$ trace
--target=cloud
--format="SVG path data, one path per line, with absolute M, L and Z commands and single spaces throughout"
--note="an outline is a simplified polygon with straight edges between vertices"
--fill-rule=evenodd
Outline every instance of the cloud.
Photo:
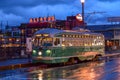
M 25 22 L 25 21 L 24 17 L 18 15 L 12 14 L 5 14 L 4 12 L 0 11 L 0 15 L 1 15 L 0 21 L 2 22 L 3 26 L 2 27 L 6 26 L 7 22 L 8 22 L 9 25 L 20 25 L 21 22 Z
M 32 18 L 37 17 L 52 16 L 54 15 L 57 19 L 66 19 L 66 16 L 73 15 L 73 12 L 76 12 L 73 10 L 76 10 L 76 8 L 72 6 L 69 6 L 64 4 L 60 4 L 58 5 L 52 5 L 54 6 L 50 5 L 46 6 L 45 5 L 41 5 L 33 7 L 29 8 L 31 7 L 18 7 L 12 8 L 9 10 L 2 10 L 2 14 L 4 17 L 3 19 L 9 20 L 11 23 L 12 24 L 17 24 L 15 23 L 20 24 L 20 19 L 22 24 L 22 21 L 26 22 L 24 21 L 29 21 L 29 18 L 34 17 Z M 8 17 L 5 17 L 6 15 Z M 12 21 L 11 19 L 9 18 L 12 18 Z M 14 22 L 13 20 L 14 19 Z M 16 22 L 17 21 L 19 22 Z
M 58 1 L 54 0 L 23 0 L 25 1 L 21 0 L 9 0 L 11 1 L 5 0 L 0 0 L 0 9 L 3 13 L 2 15 L 4 16 L 12 14 L 16 17 L 17 16 L 19 16 L 25 19 L 24 21 L 26 20 L 27 22 L 30 17 L 47 16 L 48 14 L 51 15 L 56 15 L 56 17 L 60 18 L 62 17 L 60 16 L 65 17 L 65 13 L 66 15 L 69 11 L 68 10 L 72 10 L 69 7 L 70 4 L 74 3 L 74 0 L 56 0 Z M 3 18 L 9 20 L 11 21 L 10 18 Z M 67 10 L 64 10 L 66 9 L 67 7 Z M 20 19 L 19 17 L 18 20 Z M 70 13 L 71 15 L 71 12 Z
M 14 7 L 20 6 L 25 7 L 31 7 L 41 5 L 51 5 L 64 4 L 71 4 L 76 0 L 56 0 L 58 1 L 54 0 L 9 0 L 11 1 L 5 0 L 0 0 L 0 7 L 4 8 L 3 7 L 5 8 Z
M 28 22 L 30 17 L 39 17 L 50 16 L 55 15 L 57 19 L 66 19 L 66 16 L 75 15 L 78 13 L 81 13 L 81 5 L 80 0 L 9 0 L 11 1 L 5 0 L 0 0 L 0 15 L 2 18 L 0 20 L 6 21 L 7 20 L 8 20 L 10 25 L 11 24 L 17 25 L 21 23 Z M 88 14 L 84 15 L 86 16 L 90 16 L 88 18 L 94 21 L 88 21 L 91 23 L 95 21 L 98 22 L 103 21 L 106 17 L 113 16 L 120 16 L 120 9 L 119 7 L 120 1 L 118 0 L 87 0 L 85 2 L 85 13 L 90 13 L 95 11 L 96 12 L 107 12 L 105 13 Z
M 97 1 L 106 2 L 115 2 L 120 0 L 99 0 Z

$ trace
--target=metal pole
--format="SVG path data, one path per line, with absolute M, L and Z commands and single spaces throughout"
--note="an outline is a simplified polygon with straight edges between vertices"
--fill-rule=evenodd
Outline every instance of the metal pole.
M 84 23 L 84 3 L 82 3 L 82 19 Z
M 86 29 L 84 17 L 84 2 L 82 2 L 82 15 L 83 25 L 84 29 Z

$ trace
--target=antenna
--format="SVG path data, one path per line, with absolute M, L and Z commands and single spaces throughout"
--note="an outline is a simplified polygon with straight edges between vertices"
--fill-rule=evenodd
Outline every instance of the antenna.
M 3 25 L 1 20 L 1 22 L 0 29 L 2 32 L 2 27 Z

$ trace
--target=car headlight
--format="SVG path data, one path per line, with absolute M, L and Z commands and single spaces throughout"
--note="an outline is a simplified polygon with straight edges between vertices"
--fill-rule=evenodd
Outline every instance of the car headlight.
M 40 51 L 39 50 L 38 55 L 42 55 L 42 52 Z

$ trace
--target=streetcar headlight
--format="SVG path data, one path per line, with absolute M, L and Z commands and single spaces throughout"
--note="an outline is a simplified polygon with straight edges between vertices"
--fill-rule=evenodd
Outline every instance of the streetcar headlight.
M 46 50 L 46 53 L 49 54 L 51 53 L 51 50 Z
M 35 54 L 37 51 L 35 50 L 31 51 Z
M 40 51 L 39 50 L 38 55 L 42 55 L 42 52 Z

